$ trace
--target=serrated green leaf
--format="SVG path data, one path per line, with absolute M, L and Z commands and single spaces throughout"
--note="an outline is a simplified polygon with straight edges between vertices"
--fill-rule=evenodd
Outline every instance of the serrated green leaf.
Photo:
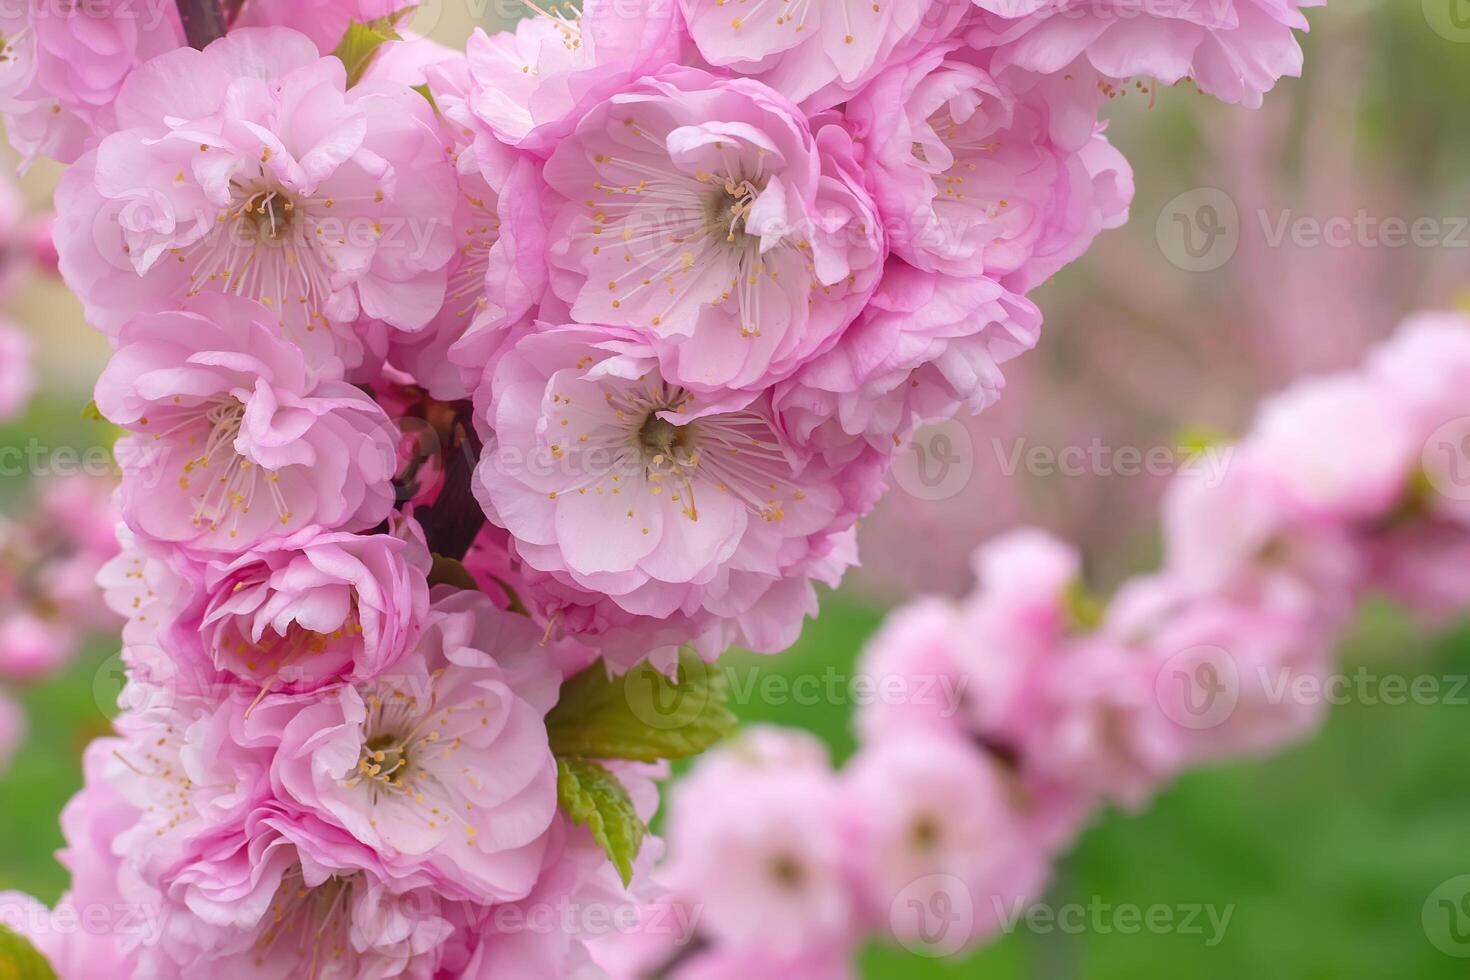
M 416 8 L 406 7 L 387 16 L 373 19 L 366 22 L 352 21 L 333 53 L 347 68 L 347 83 L 349 87 L 356 85 L 363 77 L 380 47 L 385 43 L 402 39 L 397 30 L 397 25 Z
M 559 805 L 576 824 L 586 826 L 614 864 L 625 886 L 632 882 L 633 866 L 647 832 L 625 787 L 608 768 L 590 760 L 557 758 Z
M 0 925 L 0 980 L 56 980 L 56 975 L 49 963 L 26 939 Z
M 727 707 L 727 693 L 722 674 L 686 649 L 679 660 L 677 683 L 645 664 L 618 678 L 609 678 L 600 661 L 563 685 L 559 703 L 546 718 L 552 749 L 559 756 L 651 762 L 695 756 L 732 734 L 739 722 Z

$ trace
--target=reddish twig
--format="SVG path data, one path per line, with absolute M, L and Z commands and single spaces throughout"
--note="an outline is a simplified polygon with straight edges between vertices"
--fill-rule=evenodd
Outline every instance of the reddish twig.
M 220 0 L 176 0 L 187 42 L 193 47 L 201 50 L 213 41 L 223 37 L 227 30 L 227 22 Z

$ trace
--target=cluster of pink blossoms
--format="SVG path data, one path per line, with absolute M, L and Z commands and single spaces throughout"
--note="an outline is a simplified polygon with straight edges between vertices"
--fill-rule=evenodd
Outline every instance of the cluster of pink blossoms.
M 703 759 L 671 795 L 667 824 L 668 856 L 657 872 L 669 897 L 643 910 L 641 931 L 599 945 L 596 955 L 615 977 L 790 975 L 849 978 L 857 945 L 875 937 L 934 955 L 953 955 L 993 937 L 1039 897 L 1053 863 L 1102 806 L 1141 807 L 1168 781 L 1199 765 L 1274 751 L 1314 731 L 1325 709 L 1335 643 L 1365 593 L 1386 591 L 1433 624 L 1470 609 L 1470 316 L 1446 312 L 1414 316 L 1357 371 L 1301 382 L 1262 405 L 1255 426 L 1229 453 L 1223 477 L 1194 469 L 1177 477 L 1164 506 L 1165 558 L 1161 571 L 1128 581 L 1105 607 L 1086 594 L 1078 552 L 1040 529 L 1017 529 L 975 553 L 976 589 L 960 603 L 924 598 L 895 611 L 871 642 L 857 669 L 871 692 L 855 718 L 861 749 L 835 773 L 821 745 L 805 733 L 759 728 Z
M 987 407 L 1003 388 L 1002 365 L 1036 343 L 1041 315 L 1026 294 L 1127 217 L 1133 178 L 1097 113 L 1136 74 L 1183 79 L 1247 104 L 1299 64 L 1300 0 L 1231 0 L 1202 20 L 1192 4 L 994 4 L 977 0 L 728 4 L 721 0 L 556 4 L 495 37 L 478 30 L 463 52 L 390 36 L 404 5 L 386 0 L 181 0 L 180 4 L 32 0 L 3 24 L 0 105 L 17 148 L 70 163 L 57 194 L 56 241 L 62 275 L 116 350 L 95 391 L 98 410 L 121 429 L 123 551 L 102 574 L 112 606 L 124 612 L 128 681 L 116 735 L 87 752 L 87 786 L 63 815 L 73 889 L 34 935 L 63 976 L 564 977 L 594 969 L 583 930 L 537 912 L 632 906 L 629 820 L 651 816 L 657 751 L 562 753 L 567 678 L 674 666 L 683 646 L 712 661 L 732 644 L 778 653 L 856 558 L 855 524 L 878 500 L 895 453 L 922 421 Z M 930 755 L 956 813 L 1000 804 L 1001 782 L 977 763 L 978 787 Z M 144 911 L 125 926 L 63 934 L 57 920 L 102 908 Z M 853 900 L 834 878 L 817 931 L 838 940 Z M 876 760 L 852 790 L 882 798 L 897 757 Z M 829 796 L 793 797 L 773 784 L 770 802 L 828 810 Z M 735 911 L 727 934 L 748 939 L 767 927 Z M 827 854 L 833 843 L 813 834 L 791 846 Z M 1037 868 L 975 871 L 1024 878 Z

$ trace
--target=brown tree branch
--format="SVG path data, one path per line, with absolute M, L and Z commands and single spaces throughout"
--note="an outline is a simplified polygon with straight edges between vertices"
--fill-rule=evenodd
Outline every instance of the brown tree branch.
M 176 0 L 186 39 L 190 46 L 201 50 L 213 41 L 223 37 L 227 30 L 227 22 L 220 0 Z

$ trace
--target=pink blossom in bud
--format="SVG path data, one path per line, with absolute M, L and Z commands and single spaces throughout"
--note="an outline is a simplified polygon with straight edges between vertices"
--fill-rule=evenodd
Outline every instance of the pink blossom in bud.
M 177 656 L 192 652 L 217 669 L 262 690 L 308 692 L 334 682 L 367 680 L 388 672 L 414 650 L 428 612 L 430 556 L 417 527 L 410 522 L 393 533 L 361 535 L 308 528 L 290 538 L 265 544 L 231 561 L 210 562 L 204 573 L 205 601 L 195 614 L 177 621 L 165 644 Z

